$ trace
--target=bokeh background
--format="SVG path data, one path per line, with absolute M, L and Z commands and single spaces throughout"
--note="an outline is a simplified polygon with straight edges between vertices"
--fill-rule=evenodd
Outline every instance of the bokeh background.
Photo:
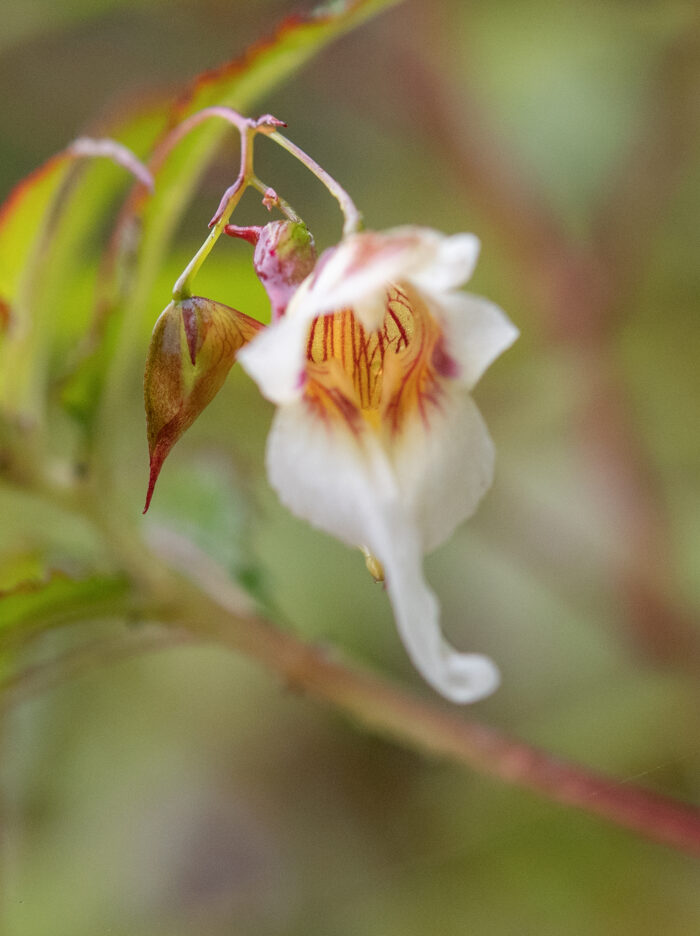
M 484 249 L 472 287 L 507 309 L 523 337 L 487 374 L 475 393 L 498 448 L 497 479 L 478 514 L 427 562 L 428 576 L 442 600 L 444 626 L 456 646 L 488 652 L 502 666 L 503 687 L 469 713 L 533 743 L 631 782 L 697 803 L 700 784 L 700 638 L 695 613 L 700 603 L 699 462 L 700 24 L 695 3 L 678 0 L 485 2 L 411 0 L 341 39 L 259 105 L 288 121 L 289 135 L 346 185 L 373 228 L 409 223 L 480 234 Z M 182 648 L 97 668 L 10 709 L 3 718 L 0 772 L 3 804 L 1 931 L 8 936 L 267 936 L 588 935 L 688 936 L 700 930 L 700 873 L 692 859 L 521 791 L 373 738 L 334 713 L 281 687 L 252 663 L 216 648 Z M 430 695 L 405 659 L 385 596 L 368 578 L 362 558 L 286 514 L 267 487 L 261 463 L 271 410 L 245 376 L 235 370 L 221 394 L 172 453 L 147 521 L 188 535 L 258 595 L 287 627 Z M 69 0 L 4 0 L 0 41 L 0 193 L 103 116 L 181 85 L 198 72 L 240 54 L 299 4 L 253 0 Z M 161 294 L 125 372 L 119 472 L 126 513 L 140 511 L 147 473 L 140 377 L 150 329 L 176 275 L 202 239 L 208 218 L 236 172 L 236 146 L 230 141 L 198 192 L 161 277 Z M 50 566 L 75 574 L 102 561 L 91 535 L 51 506 L 4 485 L 0 494 L 1 585 L 5 588 Z M 319 185 L 273 146 L 259 145 L 259 171 L 300 210 L 323 246 L 341 231 L 336 206 Z M 222 242 L 201 275 L 201 291 L 257 317 L 266 317 L 264 295 L 249 271 L 247 245 Z M 86 632 L 78 629 L 45 637 L 30 649 L 29 662 L 50 658 Z M 250 197 L 235 220 L 260 221 L 262 211 Z

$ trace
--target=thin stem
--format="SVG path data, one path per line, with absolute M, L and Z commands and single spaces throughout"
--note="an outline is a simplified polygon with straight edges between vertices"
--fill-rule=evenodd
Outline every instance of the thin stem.
M 233 185 L 225 192 L 208 236 L 176 282 L 173 288 L 173 299 L 177 301 L 188 298 L 192 295 L 191 290 L 192 281 L 216 243 L 231 215 L 241 198 L 253 174 L 252 165 L 253 138 L 255 130 L 247 125 L 241 132 L 241 165 L 238 177 Z
M 217 221 L 211 229 L 206 239 L 197 252 L 192 258 L 176 282 L 173 288 L 173 299 L 177 301 L 190 298 L 192 294 L 191 289 L 193 279 L 207 258 L 220 236 L 234 209 L 243 195 L 248 182 L 241 174 L 235 184 L 227 192 L 225 207 L 220 213 Z
M 263 201 L 264 204 L 277 207 L 289 220 L 295 223 L 304 223 L 301 217 L 286 200 L 281 197 L 272 187 L 268 186 L 255 175 L 249 181 L 250 186 L 254 188 L 264 196 Z
M 197 637 L 209 639 L 248 655 L 283 680 L 285 684 L 330 704 L 366 728 L 425 754 L 443 757 L 504 781 L 530 790 L 560 804 L 576 807 L 657 841 L 700 857 L 700 810 L 655 793 L 651 793 L 562 760 L 478 722 L 465 719 L 461 713 L 421 699 L 374 676 L 333 659 L 326 650 L 314 647 L 260 619 L 240 616 L 226 607 L 226 596 L 220 593 L 216 600 L 196 589 L 187 597 L 186 590 L 179 593 L 176 607 L 165 610 L 176 626 L 192 630 Z
M 253 166 L 253 141 L 257 133 L 271 134 L 276 127 L 285 125 L 269 114 L 254 120 L 244 117 L 232 109 L 224 107 L 211 107 L 198 112 L 178 126 L 164 142 L 156 157 L 157 162 L 162 161 L 175 144 L 199 123 L 212 116 L 221 117 L 236 126 L 241 135 L 241 151 L 239 175 L 233 185 L 224 193 L 216 213 L 210 224 L 211 232 L 178 279 L 173 288 L 173 299 L 177 301 L 189 298 L 192 294 L 191 289 L 192 281 L 215 245 L 234 210 L 248 186 L 258 181 L 255 176 Z
M 221 106 L 212 106 L 196 112 L 172 129 L 161 142 L 154 152 L 148 166 L 153 171 L 158 169 L 166 157 L 175 146 L 196 127 L 210 118 L 215 117 L 222 119 L 236 127 L 242 135 L 250 123 L 249 119 L 232 109 Z
M 153 545 L 160 559 L 181 570 L 190 580 L 174 577 L 167 590 L 168 601 L 148 609 L 147 617 L 191 631 L 197 638 L 210 640 L 244 654 L 257 661 L 288 685 L 330 704 L 369 729 L 423 753 L 446 758 L 509 783 L 528 789 L 553 801 L 591 813 L 657 841 L 700 857 L 700 809 L 601 775 L 509 737 L 481 723 L 467 719 L 457 710 L 422 700 L 388 682 L 334 659 L 327 650 L 314 647 L 249 612 L 239 592 L 209 560 L 185 541 L 174 542 L 165 537 Z
M 363 218 L 348 193 L 322 167 L 295 144 L 280 133 L 276 128 L 285 124 L 269 114 L 255 120 L 247 119 L 231 108 L 215 106 L 203 109 L 185 120 L 168 135 L 154 155 L 151 164 L 154 171 L 161 165 L 167 155 L 180 140 L 199 124 L 210 117 L 218 117 L 226 120 L 236 127 L 241 135 L 241 168 L 235 183 L 226 191 L 210 224 L 211 232 L 178 279 L 173 288 L 173 297 L 176 301 L 190 298 L 192 281 L 212 250 L 247 187 L 251 186 L 266 196 L 273 194 L 274 202 L 289 219 L 299 223 L 301 219 L 288 203 L 256 177 L 253 168 L 253 139 L 258 132 L 263 133 L 300 161 L 319 179 L 338 202 L 344 217 L 343 235 L 347 236 L 361 229 Z
M 270 139 L 274 141 L 306 166 L 326 187 L 331 194 L 338 202 L 345 219 L 343 230 L 344 237 L 361 230 L 362 224 L 362 216 L 347 192 L 317 163 L 295 144 L 280 133 L 276 131 L 268 134 Z
M 700 857 L 700 809 L 605 776 L 560 759 L 476 721 L 465 719 L 461 711 L 421 699 L 375 676 L 333 658 L 326 648 L 314 647 L 251 613 L 249 602 L 208 559 L 189 544 L 167 536 L 152 544 L 158 552 L 151 555 L 154 562 L 166 561 L 185 570 L 196 581 L 188 581 L 163 566 L 162 588 L 136 591 L 126 603 L 140 619 L 167 624 L 172 637 L 148 630 L 134 643 L 90 644 L 63 659 L 70 676 L 80 673 L 88 666 L 175 644 L 192 640 L 215 643 L 243 654 L 265 667 L 288 686 L 329 704 L 368 729 L 426 755 L 441 757 L 536 793 L 552 801 L 593 814 L 661 843 Z M 63 680 L 59 660 L 56 664 L 29 671 L 4 686 L 8 694 L 1 702 L 0 710 Z M 82 609 L 86 620 L 92 614 L 94 601 L 89 596 Z M 124 597 L 116 598 L 114 613 L 124 612 Z M 70 611 L 81 610 L 81 595 L 77 595 Z M 108 606 L 101 611 L 111 617 Z

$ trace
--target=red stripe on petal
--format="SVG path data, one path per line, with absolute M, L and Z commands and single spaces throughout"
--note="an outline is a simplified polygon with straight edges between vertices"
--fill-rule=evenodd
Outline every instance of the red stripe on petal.
M 441 403 L 444 380 L 458 376 L 458 366 L 447 350 L 441 329 L 419 294 L 408 287 L 392 287 L 387 288 L 386 312 L 382 328 L 374 332 L 367 332 L 349 309 L 318 318 L 311 324 L 307 345 L 307 371 L 309 378 L 305 393 L 309 402 L 324 420 L 340 418 L 355 432 L 362 427 L 386 432 L 391 436 L 401 431 L 406 419 L 418 417 L 428 428 L 431 416 Z

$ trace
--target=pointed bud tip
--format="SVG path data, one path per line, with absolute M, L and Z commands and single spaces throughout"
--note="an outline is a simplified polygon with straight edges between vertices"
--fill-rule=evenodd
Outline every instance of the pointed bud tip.
M 157 481 L 164 461 L 164 457 L 158 455 L 157 448 L 150 459 L 150 463 L 149 480 L 145 504 L 142 514 L 143 516 L 148 512 L 152 499 L 155 487 Z
M 218 393 L 241 347 L 255 336 L 262 326 L 259 322 L 227 306 L 201 296 L 172 301 L 157 320 L 150 343 L 144 377 L 144 398 L 150 461 L 150 477 L 144 513 L 148 510 L 155 485 L 164 461 L 178 440 Z

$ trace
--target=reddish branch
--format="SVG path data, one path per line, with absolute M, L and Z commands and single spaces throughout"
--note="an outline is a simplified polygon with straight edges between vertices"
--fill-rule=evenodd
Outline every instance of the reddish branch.
M 218 601 L 193 591 L 189 599 L 184 595 L 165 609 L 165 617 L 171 617 L 178 627 L 238 650 L 267 667 L 290 687 L 329 703 L 367 728 L 429 755 L 444 757 L 509 783 L 528 789 L 558 803 L 594 814 L 646 837 L 700 857 L 700 810 L 554 757 L 473 720 L 466 720 L 459 709 L 427 702 L 376 677 L 331 658 L 325 650 L 313 647 L 259 619 L 237 617 Z
M 594 814 L 655 841 L 700 857 L 700 810 L 562 760 L 464 716 L 462 710 L 427 701 L 370 674 L 336 660 L 326 650 L 314 647 L 250 613 L 248 599 L 231 585 L 225 574 L 186 542 L 168 535 L 155 545 L 159 554 L 197 580 L 196 586 L 173 574 L 151 553 L 147 565 L 154 577 L 117 596 L 108 617 L 125 617 L 132 621 L 161 621 L 168 627 L 143 626 L 124 635 L 93 641 L 68 651 L 63 657 L 22 670 L 0 686 L 0 711 L 98 666 L 124 660 L 142 653 L 195 642 L 209 642 L 240 652 L 265 667 L 288 687 L 327 703 L 370 730 L 424 754 L 441 757 L 534 792 L 560 804 Z M 90 594 L 82 601 L 77 597 L 69 620 L 91 620 L 96 607 L 103 616 L 106 609 Z

